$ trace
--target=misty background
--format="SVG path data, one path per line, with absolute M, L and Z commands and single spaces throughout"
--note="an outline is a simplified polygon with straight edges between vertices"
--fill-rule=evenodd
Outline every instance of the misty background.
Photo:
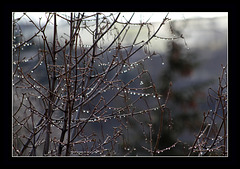
M 227 35 L 228 25 L 228 16 L 196 18 L 197 14 L 192 18 L 184 17 L 181 13 L 179 19 L 174 19 L 174 15 L 172 14 L 173 19 L 160 30 L 157 36 L 171 39 L 153 39 L 148 46 L 150 51 L 155 51 L 161 55 L 152 56 L 151 60 L 144 61 L 144 68 L 149 71 L 156 86 L 158 91 L 166 96 L 167 87 L 170 81 L 173 83 L 172 88 L 172 94 L 170 98 L 168 107 L 171 111 L 171 116 L 173 125 L 171 131 L 167 128 L 164 129 L 160 145 L 164 148 L 172 145 L 178 138 L 182 142 L 174 149 L 167 151 L 160 155 L 167 155 L 171 154 L 178 155 L 185 155 L 195 138 L 194 134 L 198 133 L 202 118 L 202 113 L 214 108 L 209 105 L 207 100 L 208 92 L 208 88 L 216 89 L 218 86 L 218 78 L 221 74 L 222 66 L 227 66 L 228 52 L 228 39 Z M 129 145 L 134 145 L 135 150 L 128 155 L 145 155 L 146 152 L 139 147 L 145 142 L 138 143 L 140 140 L 133 125 L 129 130 L 129 135 L 134 136 L 128 142 Z M 21 53 L 21 57 L 30 58 L 37 53 L 39 47 L 42 46 L 40 39 L 34 38 L 29 45 L 23 47 Z M 28 20 L 23 18 L 19 23 L 21 28 L 21 32 L 26 40 L 35 34 L 38 30 Z M 65 42 L 63 37 L 68 37 L 69 25 L 59 19 L 58 28 L 58 38 L 61 44 Z M 152 18 L 153 22 L 149 28 L 144 27 L 136 42 L 147 39 L 148 31 L 154 31 L 162 20 L 158 22 Z M 128 35 L 125 39 L 123 45 L 131 44 L 139 27 L 137 26 L 131 26 Z M 80 31 L 82 40 L 85 45 L 92 45 L 92 39 L 90 35 L 86 30 Z M 46 83 L 47 77 L 41 72 L 44 67 L 40 67 L 35 70 L 38 78 L 41 83 Z M 24 66 L 26 71 L 31 69 L 38 60 L 38 56 L 27 62 Z M 132 62 L 138 61 L 145 56 L 143 51 L 141 50 L 131 58 Z M 19 102 L 13 91 L 13 110 L 16 110 Z M 45 35 L 51 40 L 53 29 L 50 25 Z M 34 17 L 44 24 L 44 17 L 36 14 L 32 17 Z M 120 145 L 118 150 L 121 155 L 125 150 Z M 158 119 L 159 112 L 153 115 L 153 119 Z M 127 78 L 132 75 L 130 70 L 127 75 L 122 78 Z M 147 16 L 142 15 L 142 21 L 147 20 Z M 143 86 L 148 83 L 147 78 L 142 83 Z M 108 34 L 109 44 L 113 37 Z M 13 69 L 16 60 L 13 55 Z M 174 39 L 182 35 L 184 38 Z M 15 18 L 21 14 L 16 13 Z M 104 45 L 108 44 L 107 38 Z M 120 30 L 121 25 L 117 25 Z M 171 18 L 171 12 L 168 17 Z M 17 44 L 17 35 L 15 38 Z M 18 34 L 17 30 L 14 34 Z

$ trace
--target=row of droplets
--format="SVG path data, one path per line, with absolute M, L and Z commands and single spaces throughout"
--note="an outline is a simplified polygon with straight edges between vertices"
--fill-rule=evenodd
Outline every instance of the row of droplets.
M 107 120 L 115 119 L 119 118 L 119 119 L 131 116 L 139 115 L 147 113 L 150 111 L 155 111 L 159 110 L 159 107 L 155 107 L 147 109 L 148 110 L 144 110 L 128 113 L 121 113 L 124 112 L 123 108 L 120 108 L 108 107 L 109 110 L 116 111 L 116 113 L 109 115 L 101 116 L 101 117 L 99 116 L 88 119 L 89 118 L 72 119 L 72 123 L 77 122 L 86 122 L 84 121 L 93 122 L 98 122 L 102 121 L 107 122 Z M 52 121 L 57 122 L 63 122 L 63 119 L 59 118 L 60 119 L 55 119 Z M 84 114 L 85 113 L 89 114 L 91 112 L 88 110 L 82 110 Z M 77 112 L 78 112 L 78 110 L 74 110 Z

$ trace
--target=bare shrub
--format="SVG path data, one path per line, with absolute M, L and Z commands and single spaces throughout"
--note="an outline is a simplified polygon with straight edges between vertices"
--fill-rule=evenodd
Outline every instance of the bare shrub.
M 148 144 L 149 155 L 154 155 L 158 151 L 158 145 L 161 135 L 162 124 L 158 129 L 157 140 L 152 140 L 152 123 L 151 114 L 160 108 L 161 116 L 159 123 L 163 124 L 163 115 L 167 105 L 167 101 L 161 101 L 161 94 L 157 92 L 155 85 L 148 70 L 144 69 L 143 62 L 159 54 L 149 49 L 150 41 L 155 38 L 162 26 L 170 20 L 166 15 L 155 31 L 151 29 L 151 23 L 146 22 L 136 23 L 131 22 L 132 17 L 124 22 L 119 21 L 120 14 L 106 16 L 102 13 L 95 13 L 91 15 L 85 15 L 85 13 L 70 13 L 70 16 L 57 13 L 46 13 L 46 20 L 43 25 L 40 17 L 38 24 L 26 12 L 20 17 L 15 19 L 13 13 L 13 99 L 14 103 L 13 110 L 13 155 L 24 156 L 37 156 L 42 155 L 46 156 L 77 155 L 83 156 L 96 155 L 127 155 L 137 149 L 126 142 L 130 138 L 129 129 L 134 121 L 146 139 L 150 137 Z M 24 20 L 32 24 L 36 32 L 26 40 L 19 22 Z M 124 40 L 133 26 L 138 29 L 130 44 L 124 44 Z M 69 24 L 69 30 L 60 35 L 59 21 Z M 148 30 L 147 40 L 139 40 L 139 35 L 145 26 Z M 29 47 L 35 52 L 32 56 L 25 56 L 21 53 Z M 144 57 L 136 61 L 130 59 L 140 52 L 144 52 Z M 89 34 L 92 40 L 91 44 L 85 44 L 84 34 Z M 143 78 L 150 80 L 147 85 L 143 83 Z M 52 32 L 52 37 L 47 35 L 47 30 Z
M 228 101 L 227 86 L 228 88 L 227 79 L 227 68 L 226 66 L 222 66 L 222 73 L 218 80 L 218 89 L 216 90 L 209 88 L 208 93 L 208 102 L 209 106 L 211 109 L 206 112 L 203 113 L 203 119 L 201 127 L 199 132 L 196 137 L 195 141 L 190 149 L 189 155 L 193 155 L 204 156 L 208 155 L 217 156 L 227 156 L 228 152 L 228 128 L 227 130 L 228 122 L 228 111 L 227 106 Z

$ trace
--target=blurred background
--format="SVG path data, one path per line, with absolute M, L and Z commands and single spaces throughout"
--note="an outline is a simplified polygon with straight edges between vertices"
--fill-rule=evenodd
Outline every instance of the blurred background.
M 218 86 L 218 78 L 221 74 L 222 66 L 227 66 L 228 50 L 228 41 L 227 37 L 228 23 L 228 13 L 194 12 L 180 13 L 170 12 L 168 17 L 172 20 L 166 23 L 156 36 L 163 37 L 152 39 L 148 46 L 148 50 L 153 51 L 159 54 L 144 62 L 144 66 L 150 73 L 159 93 L 163 95 L 162 100 L 166 99 L 170 80 L 172 83 L 172 93 L 168 102 L 171 118 L 168 113 L 164 117 L 163 131 L 159 149 L 163 149 L 172 145 L 178 140 L 182 142 L 177 144 L 175 148 L 165 151 L 158 155 L 187 155 L 189 151 L 188 149 L 192 144 L 201 125 L 203 112 L 212 109 L 208 104 L 207 99 L 209 86 L 215 90 Z M 150 155 L 141 146 L 148 145 L 143 134 L 139 135 L 137 131 L 139 126 L 132 124 L 126 135 L 131 135 L 131 137 L 123 139 L 120 143 L 117 155 L 127 154 L 130 155 Z M 151 24 L 150 28 L 144 27 L 136 42 L 147 39 L 148 32 L 154 32 L 163 19 L 166 13 L 154 13 L 149 12 L 145 13 L 136 13 L 132 22 L 144 22 L 149 19 Z M 37 30 L 27 18 L 23 18 L 18 23 L 22 29 L 14 29 L 13 45 L 18 43 L 21 37 L 27 39 L 35 34 Z M 35 54 L 42 42 L 35 37 L 30 43 L 22 48 L 21 57 L 31 58 Z M 159 126 L 158 120 L 160 115 L 160 111 L 152 114 L 153 124 L 153 140 L 156 140 L 157 131 Z M 67 36 L 63 33 L 69 32 L 69 25 L 59 19 L 58 28 L 58 35 L 61 42 L 60 36 Z M 131 26 L 128 36 L 124 40 L 123 44 L 131 44 L 139 27 L 137 26 Z M 40 23 L 44 24 L 45 13 L 27 13 L 33 20 Z M 81 33 L 83 42 L 87 45 L 91 45 L 92 41 L 90 34 L 83 30 Z M 35 65 L 39 58 L 35 57 L 24 65 L 26 71 Z M 132 62 L 139 60 L 144 57 L 144 52 L 139 50 L 131 59 Z M 13 106 L 15 110 L 20 102 L 13 91 Z M 41 83 L 45 83 L 46 78 L 43 73 L 39 73 L 37 77 Z M 131 13 L 123 13 L 120 19 L 124 21 L 131 16 Z M 46 33 L 48 38 L 51 40 L 52 28 L 50 25 Z M 12 15 L 16 18 L 22 16 L 21 11 Z M 123 148 L 124 144 L 128 144 L 132 151 Z M 147 78 L 143 80 L 142 84 L 147 86 L 148 80 Z M 42 72 L 44 68 L 39 67 L 36 71 Z M 15 64 L 16 59 L 13 55 L 13 69 Z M 171 127 L 169 127 L 169 118 L 171 122 Z M 110 41 L 114 37 L 108 37 Z M 180 36 L 184 38 L 175 38 Z M 117 25 L 120 29 L 121 25 Z M 131 70 L 127 75 L 131 74 Z M 107 39 L 105 43 L 107 46 Z

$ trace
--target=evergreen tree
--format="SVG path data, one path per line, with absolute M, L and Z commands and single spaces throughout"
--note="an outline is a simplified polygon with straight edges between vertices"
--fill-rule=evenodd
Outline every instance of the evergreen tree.
M 171 147 L 178 139 L 180 137 L 184 138 L 184 141 L 180 140 L 178 141 L 182 143 L 177 144 L 175 148 L 169 148 L 169 151 L 164 151 L 159 155 L 187 155 L 189 146 L 194 138 L 194 134 L 198 129 L 201 124 L 201 117 L 202 113 L 199 107 L 199 103 L 201 102 L 201 98 L 205 98 L 203 93 L 203 89 L 209 84 L 209 81 L 205 82 L 188 83 L 187 81 L 200 64 L 196 59 L 197 55 L 193 52 L 190 51 L 186 45 L 187 44 L 183 45 L 173 41 L 168 44 L 168 50 L 166 58 L 166 67 L 164 71 L 159 78 L 160 84 L 159 82 L 158 92 L 162 94 L 164 101 L 168 97 L 169 83 L 172 83 L 172 88 L 171 93 L 165 112 L 164 122 L 169 124 L 163 124 L 163 129 L 159 145 L 159 149 L 166 149 L 166 147 Z M 159 124 L 155 124 L 155 128 L 157 129 Z M 190 134 L 183 134 L 188 133 Z

